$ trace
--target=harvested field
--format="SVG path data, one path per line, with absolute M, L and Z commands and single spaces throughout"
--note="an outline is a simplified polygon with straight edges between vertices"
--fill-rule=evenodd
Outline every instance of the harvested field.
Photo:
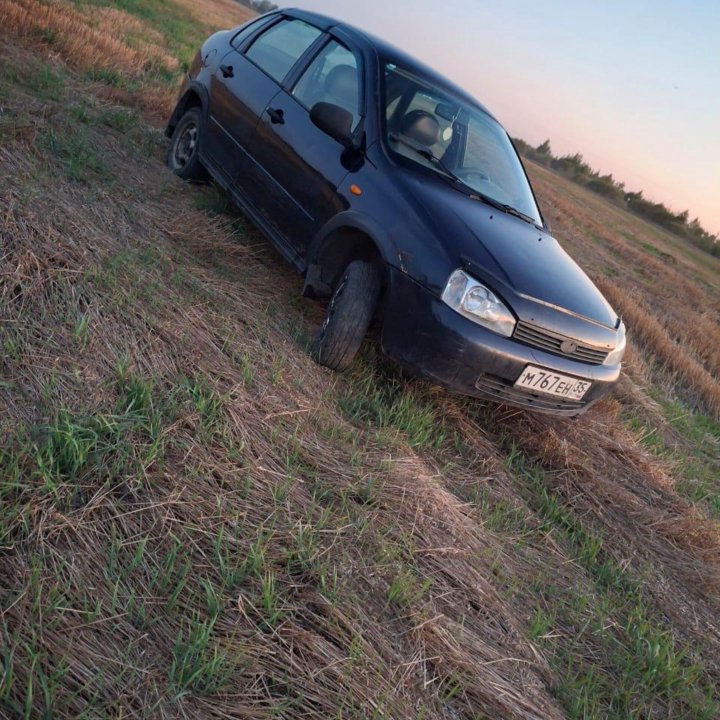
M 558 237 L 627 319 L 630 342 L 626 372 L 616 392 L 576 421 L 559 420 L 459 397 L 407 376 L 382 358 L 372 341 L 349 371 L 338 376 L 312 363 L 306 348 L 324 313 L 320 303 L 300 298 L 301 281 L 215 186 L 186 186 L 164 168 L 162 125 L 183 67 L 212 27 L 238 25 L 249 13 L 230 0 L 0 1 L 0 717 L 81 718 L 717 718 L 720 711 L 720 262 L 540 167 L 528 167 L 541 204 Z

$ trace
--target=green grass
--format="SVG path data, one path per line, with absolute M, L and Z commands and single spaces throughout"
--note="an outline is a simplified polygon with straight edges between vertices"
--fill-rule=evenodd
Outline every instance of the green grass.
M 104 617 L 124 617 L 137 629 L 144 632 L 161 620 L 179 626 L 167 670 L 168 699 L 176 702 L 189 693 L 200 698 L 225 692 L 231 676 L 247 662 L 235 643 L 215 633 L 215 623 L 225 610 L 221 593 L 231 584 L 236 587 L 241 578 L 228 566 L 236 557 L 221 534 L 217 547 L 222 580 L 217 591 L 215 583 L 196 575 L 186 539 L 174 535 L 157 540 L 145 534 L 128 543 L 121 522 L 112 521 L 105 526 L 109 539 L 103 576 L 111 591 L 111 604 L 102 606 L 86 588 L 75 586 L 58 574 L 49 586 L 39 571 L 49 563 L 47 558 L 38 559 L 37 569 L 13 598 L 2 597 L 6 606 L 25 593 L 36 597 L 38 617 L 24 626 L 23 634 L 0 627 L 9 643 L 3 643 L 0 658 L 0 707 L 17 716 L 31 718 L 40 698 L 47 717 L 53 716 L 70 702 L 65 680 L 71 659 L 48 653 L 34 634 L 41 617 L 43 632 L 51 632 L 70 607 L 88 622 Z M 161 394 L 152 379 L 134 373 L 127 358 L 121 358 L 109 383 L 115 390 L 115 404 L 110 412 L 83 413 L 62 409 L 51 422 L 32 428 L 20 428 L 0 451 L 0 502 L 5 510 L 0 524 L 0 542 L 7 548 L 24 541 L 32 530 L 39 508 L 49 502 L 65 514 L 77 509 L 102 487 L 123 488 L 117 500 L 129 499 L 127 489 L 142 481 L 147 468 L 162 458 L 164 450 L 163 431 L 177 411 L 177 396 Z M 283 613 L 272 574 L 265 570 L 263 537 L 254 557 L 240 569 L 244 577 L 262 576 L 262 595 L 268 626 L 276 624 Z M 205 420 L 221 411 L 206 383 L 196 381 L 183 389 Z M 103 712 L 92 696 L 102 695 L 102 670 L 86 681 L 90 714 Z M 15 667 L 30 668 L 29 683 L 18 690 Z M 159 618 L 150 598 L 162 598 L 162 612 Z M 74 560 L 70 576 L 78 570 Z M 126 682 L 138 682 L 129 675 Z
M 128 79 L 118 70 L 111 68 L 98 67 L 88 69 L 85 73 L 85 78 L 90 81 L 103 83 L 112 87 L 131 89 L 139 89 L 139 85 L 137 82 L 130 86 Z
M 97 121 L 102 124 L 126 134 L 133 130 L 137 130 L 141 124 L 138 114 L 129 108 L 119 107 L 105 108 L 98 113 Z
M 63 95 L 65 87 L 65 80 L 64 75 L 48 66 L 42 66 L 18 78 L 21 83 L 41 99 L 57 101 L 61 99 Z
M 225 400 L 223 396 L 211 382 L 209 378 L 201 374 L 197 374 L 193 377 L 184 379 L 180 385 L 181 389 L 187 397 L 190 405 L 199 417 L 204 438 L 210 438 L 214 436 L 220 436 L 224 434 L 223 425 L 225 418 L 223 406 Z
M 134 492 L 134 477 L 141 477 L 144 469 L 161 460 L 164 450 L 161 434 L 161 420 L 150 398 L 150 384 L 132 374 L 118 381 L 118 401 L 113 412 L 85 414 L 74 412 L 67 408 L 59 409 L 51 421 L 33 428 L 19 427 L 5 447 L 0 450 L 0 499 L 8 508 L 0 522 L 0 541 L 24 536 L 30 527 L 33 505 L 40 499 L 50 499 L 61 512 L 77 507 L 89 499 L 87 484 L 90 475 L 100 482 Z
M 113 178 L 111 168 L 101 153 L 90 131 L 85 126 L 76 124 L 68 124 L 57 128 L 49 128 L 41 132 L 38 139 L 39 145 L 51 154 L 59 163 L 65 175 L 69 180 L 89 186 L 98 181 L 107 184 L 111 182 Z
M 627 720 L 653 717 L 653 702 L 660 697 L 685 717 L 712 719 L 720 712 L 720 705 L 713 697 L 713 688 L 702 681 L 702 661 L 697 648 L 690 648 L 677 641 L 656 615 L 643 589 L 641 578 L 633 577 L 613 559 L 605 549 L 602 537 L 586 527 L 568 506 L 566 500 L 548 485 L 541 468 L 527 461 L 515 445 L 508 447 L 507 465 L 519 479 L 522 494 L 544 521 L 541 531 L 551 534 L 570 550 L 572 559 L 584 569 L 592 584 L 591 595 L 579 588 L 558 588 L 551 580 L 539 579 L 535 588 L 539 602 L 530 621 L 529 633 L 548 653 L 560 679 L 557 694 L 571 718 L 607 717 Z
M 652 244 L 642 241 L 639 245 L 647 252 L 662 260 L 674 262 L 673 256 L 660 250 Z
M 401 610 L 407 609 L 419 603 L 433 584 L 432 578 L 424 578 L 415 571 L 407 567 L 405 567 L 394 577 L 389 586 L 387 593 L 387 604 L 396 606 Z
M 678 492 L 693 502 L 702 504 L 714 517 L 720 517 L 720 426 L 704 413 L 695 410 L 678 400 L 668 400 L 655 390 L 651 393 L 661 407 L 666 420 L 679 435 L 681 446 L 668 446 L 660 430 L 646 417 L 626 412 L 628 424 L 636 433 L 645 447 L 657 457 L 670 465 L 679 479 L 676 485 Z
M 40 40 L 46 44 L 51 46 L 58 42 L 58 32 L 51 28 L 44 28 L 42 29 L 38 29 L 33 33 Z
M 165 48 L 181 62 L 181 71 L 173 74 L 162 67 L 151 67 L 143 69 L 145 79 L 158 81 L 175 86 L 180 73 L 187 68 L 195 53 L 211 31 L 210 27 L 198 22 L 188 10 L 165 0 L 73 0 L 77 6 L 90 5 L 116 8 L 136 17 L 148 26 L 162 35 Z M 128 39 L 132 42 L 133 36 Z
M 231 652 L 223 648 L 217 639 L 213 637 L 215 619 L 203 619 L 202 615 L 198 614 L 187 622 L 177 635 L 172 652 L 172 660 L 168 673 L 169 684 L 175 689 L 176 699 L 187 693 L 202 697 L 215 695 L 230 688 L 228 684 L 231 677 L 246 660 L 236 652 Z
M 383 430 L 394 430 L 402 435 L 412 448 L 440 448 L 447 434 L 444 422 L 435 408 L 423 398 L 423 385 L 416 380 L 406 381 L 400 376 L 395 368 L 390 369 L 387 363 L 382 360 L 375 348 L 365 348 L 362 362 L 356 362 L 350 380 L 339 397 L 339 407 L 353 422 Z

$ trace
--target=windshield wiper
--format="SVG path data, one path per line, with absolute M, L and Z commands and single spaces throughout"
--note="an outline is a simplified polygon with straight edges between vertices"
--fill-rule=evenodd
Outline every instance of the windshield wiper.
M 514 216 L 538 228 L 539 226 L 536 221 L 530 216 L 523 213 L 516 208 L 508 204 L 503 203 L 483 193 L 473 190 L 473 196 L 482 201 L 506 213 Z
M 514 216 L 519 218 L 537 227 L 539 227 L 536 221 L 532 217 L 527 215 L 520 211 L 516 208 L 507 204 L 503 204 L 502 209 L 507 213 Z

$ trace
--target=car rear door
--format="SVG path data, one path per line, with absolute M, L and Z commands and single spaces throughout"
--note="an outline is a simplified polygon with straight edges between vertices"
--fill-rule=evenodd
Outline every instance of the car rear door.
M 288 78 L 284 88 L 274 96 L 258 123 L 253 148 L 253 157 L 264 170 L 263 181 L 255 187 L 256 205 L 288 243 L 302 256 L 306 253 L 308 243 L 323 224 L 344 207 L 337 189 L 349 170 L 343 163 L 344 146 L 319 129 L 310 118 L 310 110 L 316 102 L 327 102 L 338 105 L 352 114 L 354 130 L 361 121 L 362 64 L 360 55 L 334 37 L 328 35 L 312 57 L 306 57 Z
M 297 61 L 322 35 L 322 31 L 298 19 L 271 16 L 258 28 L 251 26 L 240 32 L 232 41 L 233 49 L 222 57 L 211 80 L 208 126 L 203 141 L 203 153 L 230 187 L 238 187 L 238 177 L 244 180 L 257 175 L 257 169 L 250 156 L 249 152 L 259 118 L 271 100 L 280 90 L 282 81 Z

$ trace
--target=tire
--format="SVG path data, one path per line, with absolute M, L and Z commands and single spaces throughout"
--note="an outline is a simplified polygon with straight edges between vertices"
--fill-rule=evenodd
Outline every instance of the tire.
M 325 319 L 313 343 L 312 355 L 316 362 L 336 371 L 344 371 L 351 363 L 359 349 L 374 315 L 378 302 L 381 286 L 380 277 L 376 267 L 372 263 L 364 261 L 353 261 L 347 267 L 341 277 L 329 302 Z
M 207 179 L 208 175 L 199 158 L 199 147 L 202 125 L 202 113 L 200 107 L 192 107 L 181 117 L 172 134 L 166 157 L 166 162 L 169 168 L 183 180 L 200 182 Z

